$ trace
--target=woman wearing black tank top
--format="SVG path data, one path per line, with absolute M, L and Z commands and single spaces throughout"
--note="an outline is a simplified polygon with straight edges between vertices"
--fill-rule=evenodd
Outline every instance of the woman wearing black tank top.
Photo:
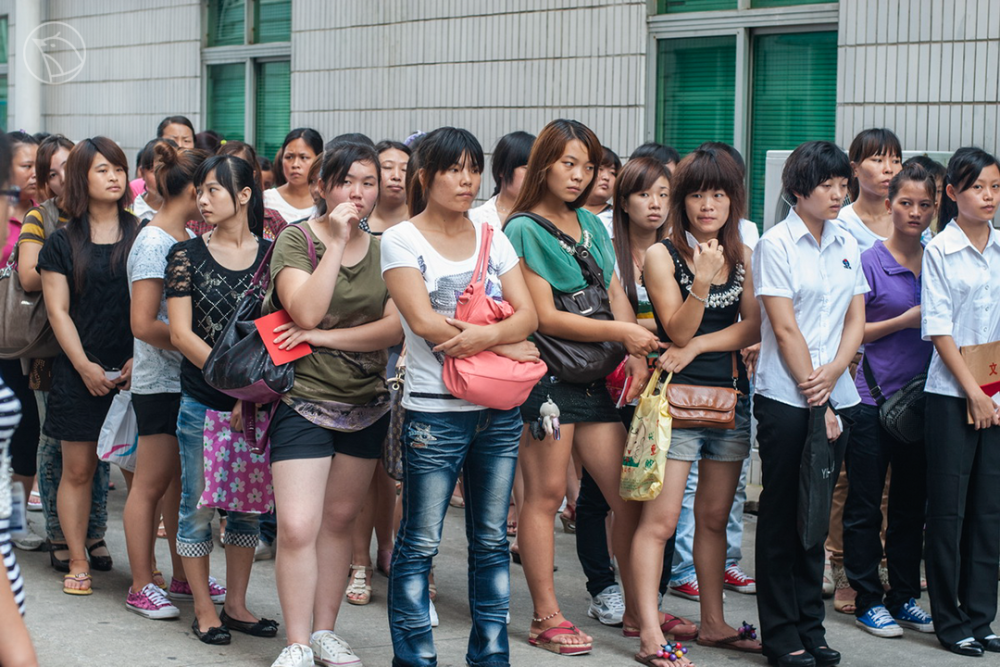
M 656 657 L 657 648 L 666 641 L 656 596 L 664 545 L 675 531 L 691 462 L 700 460 L 700 482 L 695 501 L 695 565 L 701 590 L 701 620 L 698 644 L 759 653 L 762 647 L 749 628 L 734 629 L 724 621 L 722 596 L 726 549 L 726 525 L 744 460 L 750 453 L 749 386 L 739 350 L 760 340 L 760 312 L 754 293 L 750 265 L 750 250 L 740 241 L 739 222 L 745 208 L 745 192 L 739 168 L 727 153 L 710 148 L 697 150 L 682 161 L 672 179 L 667 238 L 647 251 L 643 273 L 660 339 L 671 344 L 658 361 L 664 373 L 674 372 L 672 383 L 716 387 L 736 387 L 739 392 L 735 429 L 674 429 L 661 494 L 644 505 L 632 549 L 641 627 L 641 649 L 638 658 L 652 667 L 683 664 Z

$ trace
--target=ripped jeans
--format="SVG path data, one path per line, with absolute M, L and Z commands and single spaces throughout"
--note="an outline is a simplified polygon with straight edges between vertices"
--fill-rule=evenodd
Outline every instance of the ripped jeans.
M 438 664 L 430 625 L 428 575 L 441 538 L 445 514 L 460 471 L 463 473 L 466 529 L 469 544 L 468 587 L 472 624 L 465 663 L 473 667 L 508 667 L 510 663 L 506 619 L 510 599 L 509 560 L 506 519 L 523 423 L 518 408 L 504 411 L 488 409 L 474 411 L 433 413 L 408 411 L 403 430 L 404 479 L 402 489 L 403 514 L 393 553 L 388 602 L 389 621 L 394 650 L 393 667 L 433 667 Z

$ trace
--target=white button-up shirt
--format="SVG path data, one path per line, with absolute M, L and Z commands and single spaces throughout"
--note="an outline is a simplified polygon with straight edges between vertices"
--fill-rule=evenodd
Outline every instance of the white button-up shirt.
M 932 336 L 951 335 L 958 347 L 1000 341 L 1000 305 L 1000 234 L 992 228 L 983 254 L 976 249 L 956 222 L 952 221 L 926 247 L 923 258 L 922 271 L 921 326 L 923 340 L 930 340 Z M 924 390 L 932 393 L 962 398 L 966 398 L 966 394 L 934 349 Z
M 814 368 L 833 362 L 840 346 L 846 314 L 854 296 L 867 293 L 869 286 L 862 270 L 858 242 L 833 221 L 825 221 L 819 244 L 793 208 L 784 221 L 767 231 L 757 244 L 752 257 L 754 285 L 757 296 L 783 297 L 792 300 L 797 324 L 807 344 Z M 808 407 L 808 403 L 780 353 L 772 324 L 761 301 L 762 325 L 762 341 L 755 381 L 756 393 L 795 407 Z M 830 402 L 837 409 L 858 404 L 861 399 L 846 369 L 832 390 Z

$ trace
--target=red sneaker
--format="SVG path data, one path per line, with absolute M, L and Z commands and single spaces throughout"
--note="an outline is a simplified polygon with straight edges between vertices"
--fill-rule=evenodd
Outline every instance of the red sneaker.
M 756 594 L 756 585 L 755 580 L 744 573 L 737 564 L 732 564 L 726 568 L 724 578 L 724 588 L 746 594 Z
M 694 580 L 687 583 L 675 586 L 671 585 L 669 588 L 670 594 L 690 600 L 698 602 L 700 599 L 700 592 L 697 580 Z

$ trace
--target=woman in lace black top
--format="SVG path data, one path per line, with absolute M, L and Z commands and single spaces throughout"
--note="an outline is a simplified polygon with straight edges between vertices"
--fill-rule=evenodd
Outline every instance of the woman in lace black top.
M 195 177 L 200 213 L 214 228 L 204 235 L 176 244 L 168 256 L 165 286 L 171 342 L 184 356 L 181 371 L 181 402 L 178 420 L 178 444 L 181 458 L 182 488 L 176 552 L 184 559 L 184 568 L 194 601 L 196 617 L 192 626 L 198 639 L 209 644 L 229 644 L 231 628 L 273 638 L 278 628 L 274 622 L 256 618 L 245 607 L 245 595 L 259 533 L 257 515 L 229 511 L 225 536 L 228 592 L 209 577 L 209 555 L 213 548 L 211 525 L 214 509 L 197 507 L 204 488 L 204 428 L 207 410 L 220 411 L 236 430 L 242 428 L 237 402 L 207 385 L 201 370 L 220 333 L 235 311 L 271 243 L 251 234 L 249 220 L 262 221 L 264 201 L 249 162 L 233 156 L 216 156 L 203 163 Z M 213 600 L 226 599 L 221 616 L 217 613 Z
M 130 306 L 126 262 L 137 228 L 136 219 L 125 210 L 129 202 L 128 160 L 114 141 L 103 136 L 81 141 L 71 150 L 66 164 L 64 201 L 70 219 L 65 226 L 55 231 L 40 251 L 38 262 L 48 316 L 63 352 L 54 360 L 52 388 L 48 398 L 45 434 L 62 442 L 63 472 L 57 495 L 58 514 L 70 555 L 69 574 L 64 579 L 64 593 L 88 596 L 91 592 L 87 553 L 101 543 L 85 546 L 95 470 L 98 464 L 97 439 L 115 392 L 130 387 L 133 340 L 130 325 Z M 107 569 L 92 555 L 94 569 Z
M 656 645 L 663 642 L 656 596 L 664 543 L 675 531 L 691 462 L 699 460 L 700 478 L 694 507 L 696 526 L 693 551 L 700 589 L 701 621 L 698 644 L 759 653 L 762 646 L 748 629 L 735 630 L 724 621 L 722 597 L 726 550 L 726 526 L 743 463 L 750 451 L 749 387 L 739 350 L 760 341 L 760 310 L 754 295 L 750 264 L 750 249 L 741 242 L 739 227 L 746 200 L 741 172 L 728 153 L 709 148 L 696 150 L 682 161 L 673 177 L 668 221 L 670 237 L 646 251 L 644 277 L 661 340 L 671 344 L 658 361 L 664 373 L 673 372 L 672 384 L 736 388 L 739 392 L 734 429 L 690 428 L 673 430 L 661 495 L 644 504 L 633 547 L 640 610 L 642 654 L 655 653 Z M 674 664 L 664 659 L 657 667 Z

